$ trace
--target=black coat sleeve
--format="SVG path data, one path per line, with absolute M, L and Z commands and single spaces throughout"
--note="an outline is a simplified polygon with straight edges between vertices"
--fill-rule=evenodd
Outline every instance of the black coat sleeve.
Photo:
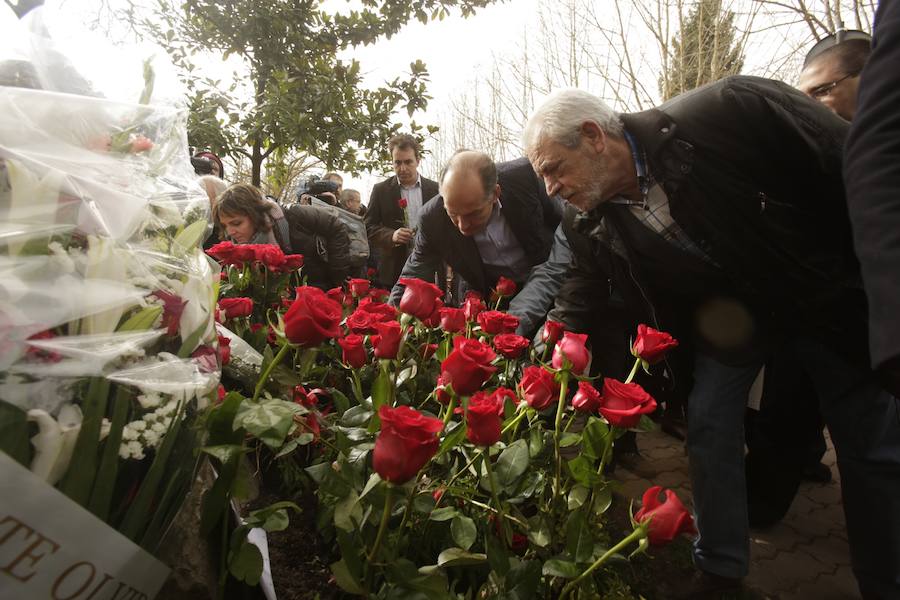
M 890 362 L 893 371 L 900 373 L 900 312 L 900 69 L 900 2 L 882 0 L 876 16 L 872 53 L 861 77 L 858 108 L 846 146 L 845 177 L 848 205 L 855 243 L 869 305 L 869 343 L 872 366 L 878 368 Z

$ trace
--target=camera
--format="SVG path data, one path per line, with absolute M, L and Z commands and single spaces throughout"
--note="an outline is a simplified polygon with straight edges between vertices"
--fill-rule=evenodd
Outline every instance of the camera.
M 213 163 L 211 159 L 204 157 L 191 157 L 190 161 L 197 175 L 208 175 L 212 174 Z
M 298 202 L 303 195 L 308 195 L 313 196 L 329 204 L 333 205 L 336 201 L 337 192 L 339 185 L 335 182 L 328 180 L 313 177 L 303 183 L 297 193 Z M 325 196 L 325 194 L 330 194 L 330 196 Z

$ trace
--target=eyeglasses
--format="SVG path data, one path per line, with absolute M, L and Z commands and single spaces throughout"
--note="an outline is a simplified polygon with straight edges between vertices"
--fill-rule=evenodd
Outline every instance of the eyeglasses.
M 816 87 L 809 91 L 809 96 L 816 99 L 821 99 L 827 96 L 841 83 L 847 79 L 858 75 L 858 73 L 850 73 L 839 79 Z

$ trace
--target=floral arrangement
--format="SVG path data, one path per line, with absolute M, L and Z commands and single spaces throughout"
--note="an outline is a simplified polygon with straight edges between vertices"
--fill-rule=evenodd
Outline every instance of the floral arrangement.
M 212 412 L 227 418 L 277 403 L 281 415 L 270 422 L 272 456 L 277 461 L 289 460 L 302 447 L 317 448 L 305 470 L 318 496 L 320 532 L 341 558 L 331 565 L 336 584 L 350 594 L 398 597 L 419 593 L 441 599 L 453 590 L 479 597 L 498 597 L 528 589 L 527 598 L 596 594 L 598 568 L 632 544 L 640 550 L 693 530 L 693 520 L 672 492 L 651 488 L 633 519 L 634 531 L 623 539 L 605 546 L 601 524 L 616 485 L 604 476 L 616 440 L 628 430 L 648 430 L 657 402 L 633 380 L 638 369 L 659 362 L 677 341 L 642 324 L 633 345 L 634 367 L 625 382 L 607 378 L 601 383 L 587 375 L 590 358 L 585 336 L 567 331 L 558 323 L 548 322 L 541 333 L 546 350 L 538 354 L 526 339 L 514 333 L 519 320 L 503 311 L 489 309 L 479 295 L 469 294 L 460 308 L 443 306 L 441 289 L 423 280 L 403 279 L 406 288 L 398 308 L 385 304 L 364 279 L 328 292 L 300 286 L 285 309 L 270 312 L 274 347 L 249 398 L 233 392 Z M 271 375 L 284 366 L 298 375 L 301 383 L 290 390 Z M 513 284 L 498 281 L 494 301 L 516 293 Z
M 218 267 L 199 248 L 209 231 L 209 202 L 189 166 L 184 111 L 174 106 L 150 104 L 154 82 L 153 69 L 145 63 L 143 93 L 131 104 L 66 91 L 69 80 L 78 76 L 73 69 L 40 70 L 38 60 L 64 61 L 43 37 L 34 43 L 43 51 L 30 65 L 37 73 L 70 79 L 39 82 L 47 89 L 0 87 L 0 144 L 0 292 L 0 451 L 151 553 L 156 551 L 194 478 L 199 442 L 193 423 L 216 396 L 220 371 L 213 317 Z

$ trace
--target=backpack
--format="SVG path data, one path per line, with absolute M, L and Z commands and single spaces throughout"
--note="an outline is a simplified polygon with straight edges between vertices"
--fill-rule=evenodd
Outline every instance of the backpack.
M 329 212 L 338 218 L 344 225 L 347 230 L 349 241 L 350 266 L 357 267 L 367 263 L 370 253 L 366 226 L 363 218 L 339 207 L 333 206 L 313 196 L 312 205 Z

